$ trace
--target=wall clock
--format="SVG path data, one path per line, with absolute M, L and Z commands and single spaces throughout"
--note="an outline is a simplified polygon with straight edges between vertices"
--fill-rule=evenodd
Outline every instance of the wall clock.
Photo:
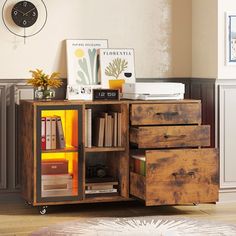
M 47 20 L 47 9 L 45 4 L 43 0 L 31 0 L 27 1 L 13 0 L 6 0 L 3 5 L 2 10 L 2 19 L 4 24 L 8 30 L 8 31 L 17 36 L 24 38 L 24 42 L 27 37 L 30 37 L 35 35 L 41 31 L 45 25 Z

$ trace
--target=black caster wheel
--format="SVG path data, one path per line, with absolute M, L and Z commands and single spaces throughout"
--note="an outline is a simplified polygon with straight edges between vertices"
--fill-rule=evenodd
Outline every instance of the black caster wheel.
M 31 202 L 25 201 L 25 205 L 27 206 L 31 206 L 32 205 Z
M 43 206 L 39 208 L 39 212 L 42 216 L 43 215 L 47 213 L 47 210 L 48 206 Z
M 200 204 L 198 203 L 193 203 L 194 206 L 198 206 Z

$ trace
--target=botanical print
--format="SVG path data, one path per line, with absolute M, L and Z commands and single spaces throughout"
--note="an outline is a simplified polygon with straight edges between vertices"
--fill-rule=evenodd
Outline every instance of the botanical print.
M 67 68 L 68 80 L 68 84 L 73 85 L 93 85 L 98 84 L 98 72 L 97 49 L 102 48 L 108 48 L 108 40 L 66 40 L 67 52 Z
M 67 73 L 68 77 L 67 98 L 70 99 L 75 99 L 92 100 L 92 89 L 100 87 L 98 84 L 98 69 L 99 65 L 97 57 L 97 49 L 102 48 L 108 48 L 108 40 L 66 40 L 67 52 Z
M 227 20 L 226 18 L 227 24 L 227 60 L 226 60 L 228 64 L 236 63 L 236 14 L 227 14 Z
M 132 49 L 100 49 L 99 52 L 100 68 L 99 75 L 101 82 L 102 87 L 105 88 L 118 89 L 116 88 L 121 89 L 123 83 L 135 83 L 134 57 L 134 50 Z

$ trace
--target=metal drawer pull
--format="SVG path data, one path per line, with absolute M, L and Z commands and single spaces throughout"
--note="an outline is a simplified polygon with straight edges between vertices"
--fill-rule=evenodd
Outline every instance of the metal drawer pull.
M 169 116 L 176 116 L 180 114 L 177 112 L 164 112 L 162 113 L 156 113 L 156 115 L 160 115 Z
M 173 135 L 164 134 L 164 138 L 166 139 L 171 138 L 181 138 L 181 139 L 186 137 L 186 135 L 173 136 Z
M 181 177 L 190 176 L 193 178 L 195 177 L 195 172 L 192 171 L 188 172 L 181 171 L 179 172 L 175 172 L 171 174 L 175 177 L 175 178 L 179 176 Z

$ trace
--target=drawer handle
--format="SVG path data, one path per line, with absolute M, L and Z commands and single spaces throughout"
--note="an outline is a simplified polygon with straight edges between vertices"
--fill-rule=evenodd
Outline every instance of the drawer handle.
M 186 137 L 186 135 L 173 136 L 173 135 L 164 134 L 164 138 L 166 139 L 171 138 L 181 138 L 182 139 Z
M 180 114 L 177 112 L 165 112 L 163 113 L 156 113 L 156 115 L 160 115 L 159 116 L 161 115 L 170 116 L 176 116 Z
M 182 172 L 175 172 L 171 174 L 175 177 L 175 178 L 179 176 L 181 177 L 190 176 L 193 178 L 195 177 L 195 172 L 191 171 L 190 172 L 186 172 L 180 171 Z

